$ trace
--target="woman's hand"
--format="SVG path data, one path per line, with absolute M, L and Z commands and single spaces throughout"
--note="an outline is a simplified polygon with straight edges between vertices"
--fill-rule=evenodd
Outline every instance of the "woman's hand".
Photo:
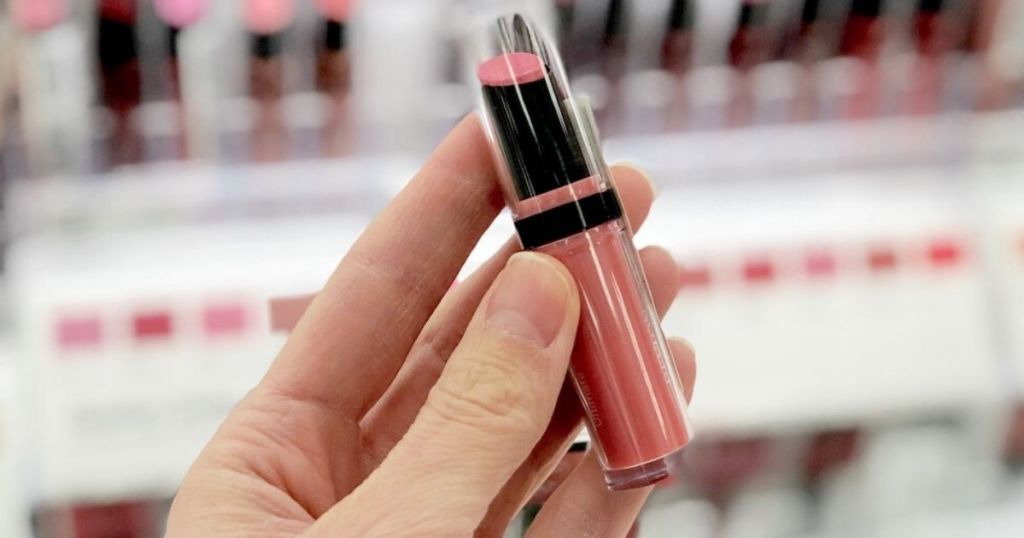
M 582 411 L 565 375 L 578 321 L 579 301 L 571 276 L 556 260 L 537 253 L 519 253 L 513 238 L 472 276 L 449 291 L 450 285 L 472 248 L 503 206 L 487 143 L 474 115 L 456 127 L 421 171 L 360 237 L 305 313 L 264 379 L 237 405 L 189 471 L 174 502 L 167 532 L 173 538 L 323 536 L 501 536 L 511 519 L 555 469 L 581 426 Z M 558 483 L 531 528 L 531 536 L 624 536 L 651 489 L 608 492 L 594 454 L 589 454 Z M 665 313 L 677 293 L 678 269 L 664 249 L 648 248 L 640 253 L 658 311 Z M 631 224 L 639 227 L 648 213 L 655 192 L 635 168 L 612 169 Z M 690 398 L 695 369 L 693 351 L 679 339 L 670 345 Z

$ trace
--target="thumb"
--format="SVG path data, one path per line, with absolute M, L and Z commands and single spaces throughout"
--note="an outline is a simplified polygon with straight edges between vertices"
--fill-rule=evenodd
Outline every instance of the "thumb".
M 553 258 L 535 253 L 519 253 L 512 257 L 479 306 L 462 339 L 408 432 L 367 480 L 319 520 L 312 535 L 395 536 L 470 536 L 485 514 L 490 502 L 537 442 L 550 419 L 563 380 L 575 338 L 580 305 L 576 288 L 567 270 Z

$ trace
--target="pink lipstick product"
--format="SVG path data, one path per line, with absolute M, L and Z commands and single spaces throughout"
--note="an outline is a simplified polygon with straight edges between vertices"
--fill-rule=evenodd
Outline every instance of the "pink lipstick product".
M 86 37 L 80 26 L 69 15 L 68 2 L 64 0 L 14 0 L 9 4 L 12 21 L 20 34 L 13 51 L 4 50 L 0 53 L 14 60 L 18 87 L 19 113 L 29 173 L 36 177 L 71 176 L 91 172 L 93 167 L 91 118 L 92 82 L 88 68 Z
M 571 95 L 557 51 L 519 14 L 501 17 L 488 33 L 475 70 L 482 86 L 482 105 L 502 173 L 504 191 L 523 247 L 553 256 L 565 264 L 575 278 L 581 295 L 582 313 L 570 373 L 585 411 L 609 489 L 628 489 L 651 484 L 669 475 L 669 457 L 687 444 L 691 436 L 681 384 L 664 338 L 625 216 L 600 150 L 590 109 Z
M 348 128 L 351 121 L 348 102 L 350 86 L 350 56 L 347 47 L 348 22 L 355 0 L 318 0 L 317 6 L 323 20 L 323 35 L 317 51 L 317 89 L 328 98 L 329 106 L 322 134 L 322 150 L 326 156 L 339 156 L 350 152 L 352 148 L 352 136 Z
M 24 29 L 32 31 L 39 31 L 48 29 L 63 21 L 68 15 L 68 8 L 66 0 L 11 0 L 10 6 L 11 17 Z
M 187 157 L 189 152 L 187 137 L 186 112 L 182 103 L 183 93 L 179 60 L 179 42 L 182 37 L 181 33 L 200 20 L 206 13 L 208 0 L 155 0 L 156 13 L 168 24 L 168 52 L 167 75 L 171 98 L 177 105 L 176 113 L 179 133 L 173 152 L 175 157 Z M 163 153 L 157 150 L 157 154 Z
M 287 129 L 280 108 L 284 90 L 285 67 L 282 52 L 283 33 L 295 16 L 294 2 L 290 0 L 247 0 L 244 5 L 245 21 L 250 33 L 251 51 L 249 66 L 249 76 L 250 92 L 256 103 L 256 118 L 250 141 L 251 156 L 254 160 L 262 162 L 279 160 L 285 157 L 287 142 Z
M 841 42 L 841 53 L 859 59 L 862 63 L 862 68 L 857 80 L 853 94 L 845 112 L 846 118 L 857 119 L 877 115 L 881 106 L 881 87 L 882 83 L 879 62 L 885 34 L 885 20 L 882 0 L 853 0 Z

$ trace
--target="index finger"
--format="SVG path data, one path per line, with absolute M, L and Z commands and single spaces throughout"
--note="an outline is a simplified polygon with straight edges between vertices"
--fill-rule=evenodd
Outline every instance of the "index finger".
M 264 380 L 265 386 L 286 397 L 320 404 L 340 411 L 352 419 L 359 419 L 392 381 L 414 340 L 478 240 L 503 206 L 488 144 L 476 116 L 472 114 L 457 125 L 408 185 L 374 220 L 349 251 L 321 291 L 312 302 Z

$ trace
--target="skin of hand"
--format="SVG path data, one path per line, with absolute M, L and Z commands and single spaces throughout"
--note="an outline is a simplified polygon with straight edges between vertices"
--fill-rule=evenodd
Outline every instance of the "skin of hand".
M 558 466 L 582 424 L 583 412 L 565 375 L 580 313 L 577 289 L 564 266 L 543 254 L 521 252 L 513 238 L 465 281 L 450 287 L 469 253 L 503 206 L 489 147 L 476 117 L 471 115 L 454 128 L 420 171 L 359 238 L 305 312 L 264 378 L 233 410 L 189 470 L 174 501 L 168 521 L 168 538 L 236 537 L 393 537 L 502 536 L 511 520 Z M 591 452 L 573 464 L 563 464 L 544 507 L 531 527 L 529 536 L 625 536 L 652 487 L 619 492 L 606 490 L 596 455 Z M 659 248 L 645 248 L 640 256 L 658 311 L 663 315 L 677 294 L 678 269 L 669 253 Z M 630 166 L 615 166 L 612 173 L 633 228 L 643 223 L 656 193 L 644 174 Z M 669 340 L 689 400 L 695 374 L 694 352 L 682 339 Z

